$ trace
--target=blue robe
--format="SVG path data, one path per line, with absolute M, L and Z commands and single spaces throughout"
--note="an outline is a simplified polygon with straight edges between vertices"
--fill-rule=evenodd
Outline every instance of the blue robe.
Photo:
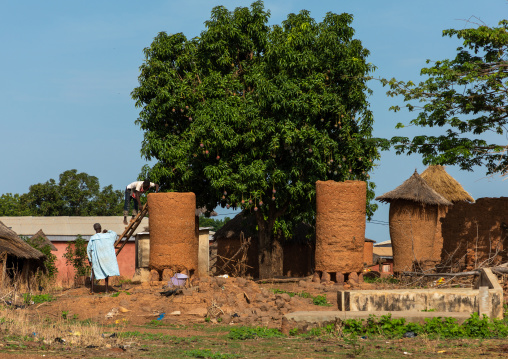
M 92 264 L 92 268 L 94 273 L 94 279 L 103 279 L 107 277 L 120 275 L 114 245 L 118 235 L 114 232 L 110 230 L 106 233 L 97 233 L 91 237 L 88 243 L 87 250 L 88 258 Z

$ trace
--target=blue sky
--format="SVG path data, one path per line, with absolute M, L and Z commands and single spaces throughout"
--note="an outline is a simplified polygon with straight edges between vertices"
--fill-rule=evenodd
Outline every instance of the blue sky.
M 0 149 L 3 159 L 0 193 L 26 193 L 30 185 L 46 181 L 69 169 L 75 169 L 98 177 L 102 186 L 113 184 L 115 189 L 121 189 L 136 178 L 145 162 L 140 155 L 142 132 L 134 123 L 139 112 L 129 94 L 137 85 L 138 68 L 143 62 L 143 50 L 161 30 L 170 33 L 183 32 L 188 38 L 199 35 L 214 6 L 223 5 L 232 10 L 237 6 L 249 6 L 251 1 L 188 0 L 184 1 L 60 1 L 0 1 L 0 42 L 2 49 L 0 60 L 0 112 L 1 134 Z M 328 12 L 353 14 L 356 36 L 371 53 L 369 61 L 379 68 L 373 76 L 418 81 L 420 69 L 425 66 L 425 59 L 437 60 L 453 57 L 459 41 L 441 36 L 443 29 L 473 27 L 467 20 L 494 26 L 507 15 L 508 4 L 505 0 L 425 1 L 353 1 L 331 0 L 309 1 L 265 0 L 265 8 L 272 10 L 270 24 L 280 24 L 289 13 L 307 9 L 318 22 Z M 398 156 L 386 151 L 372 174 L 379 195 L 395 188 L 417 170 L 421 173 L 425 168 L 418 156 Z M 411 128 L 395 131 L 396 122 L 408 122 L 412 117 L 407 111 L 389 112 L 387 108 L 401 102 L 385 95 L 386 90 L 374 81 L 370 86 L 375 92 L 369 99 L 375 117 L 374 136 L 415 135 L 422 129 Z M 463 172 L 448 166 L 447 171 L 457 179 L 474 198 L 504 196 L 507 183 L 498 176 L 486 179 L 484 168 L 478 168 L 473 172 Z M 383 224 L 367 223 L 366 236 L 379 242 L 388 239 L 388 205 L 381 205 L 373 220 Z M 507 142 L 503 136 L 499 143 Z

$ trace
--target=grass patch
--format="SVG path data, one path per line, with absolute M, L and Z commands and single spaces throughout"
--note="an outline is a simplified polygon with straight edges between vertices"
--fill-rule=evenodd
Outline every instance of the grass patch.
M 279 338 L 284 336 L 278 329 L 261 327 L 249 327 L 244 326 L 240 327 L 231 329 L 228 335 L 228 338 L 234 340 L 242 340 L 258 338 Z
M 228 354 L 216 352 L 213 352 L 209 349 L 192 349 L 194 350 L 185 351 L 184 354 L 190 357 L 195 358 L 219 359 L 223 359 L 236 358 L 238 357 L 238 355 L 232 354 Z

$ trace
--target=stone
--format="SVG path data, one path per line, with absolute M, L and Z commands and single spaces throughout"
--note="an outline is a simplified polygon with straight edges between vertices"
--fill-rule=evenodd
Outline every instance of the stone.
M 284 294 L 281 294 L 281 297 L 284 301 L 289 302 L 291 299 L 290 295 L 286 293 L 282 293 Z
M 275 302 L 275 304 L 279 309 L 284 307 L 284 306 L 286 302 L 282 299 L 277 299 Z
M 289 336 L 289 330 L 290 330 L 289 326 L 289 322 L 287 318 L 285 317 L 282 318 L 281 327 L 281 333 L 286 336 Z
M 237 285 L 242 287 L 246 285 L 247 282 L 248 281 L 243 278 L 239 277 L 237 278 L 236 279 Z
M 174 316 L 181 315 L 181 311 L 174 311 L 169 314 L 171 315 L 176 315 Z
M 226 278 L 220 277 L 216 277 L 216 282 L 218 287 L 221 288 L 226 284 L 227 280 Z
M 162 280 L 165 281 L 170 281 L 174 274 L 173 270 L 168 268 L 167 268 L 163 270 L 162 275 Z
M 362 272 L 358 277 L 358 283 L 360 284 L 364 283 L 364 275 Z
M 298 282 L 298 285 L 303 288 L 307 288 L 309 283 L 310 282 L 302 280 Z
M 348 277 L 348 282 L 350 285 L 354 285 L 359 283 L 358 274 L 355 272 L 351 272 Z
M 130 302 L 124 299 L 122 299 L 119 303 L 120 306 L 124 307 L 128 307 L 130 303 L 128 303 Z
M 319 281 L 321 280 L 318 272 L 314 272 L 312 279 L 312 282 L 317 283 L 321 282 Z
M 342 284 L 343 286 L 344 282 L 344 274 L 340 272 L 336 272 L 336 283 L 338 284 Z
M 261 302 L 262 303 L 266 301 L 266 298 L 260 293 L 258 293 L 255 298 L 256 303 L 257 302 Z
M 325 271 L 323 271 L 321 276 L 321 280 L 322 284 L 324 282 L 329 282 L 331 279 L 331 277 L 329 273 Z
M 150 280 L 151 282 L 155 281 L 159 281 L 160 277 L 159 272 L 155 270 L 151 270 L 150 273 Z

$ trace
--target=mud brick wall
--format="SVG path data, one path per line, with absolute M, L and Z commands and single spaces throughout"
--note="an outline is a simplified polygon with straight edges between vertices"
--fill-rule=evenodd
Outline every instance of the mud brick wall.
M 392 244 L 394 264 L 394 272 L 413 271 L 413 265 L 417 268 L 427 269 L 433 267 L 439 263 L 440 258 L 435 256 L 443 245 L 434 242 L 439 209 L 437 205 L 423 205 L 413 201 L 397 200 L 391 202 L 389 213 L 390 235 Z
M 199 242 L 196 234 L 195 221 L 195 217 L 196 201 L 194 193 L 180 193 L 172 192 L 170 193 L 152 193 L 148 195 L 150 238 L 150 268 L 159 271 L 169 268 L 175 271 L 181 271 L 185 269 L 192 271 L 196 271 L 198 266 L 198 248 Z
M 317 271 L 336 272 L 348 273 L 361 271 L 363 269 L 365 229 L 366 221 L 366 183 L 361 181 L 347 181 L 343 182 L 327 181 L 316 181 L 316 242 L 315 263 Z
M 470 270 L 481 265 L 485 266 L 487 260 L 492 259 L 488 264 L 498 264 L 507 260 L 505 240 L 507 233 L 502 223 L 508 224 L 508 197 L 499 198 L 480 198 L 474 203 L 468 203 L 460 202 L 453 205 L 442 220 L 442 227 L 443 247 L 441 258 L 443 264 L 452 263 L 460 270 Z

